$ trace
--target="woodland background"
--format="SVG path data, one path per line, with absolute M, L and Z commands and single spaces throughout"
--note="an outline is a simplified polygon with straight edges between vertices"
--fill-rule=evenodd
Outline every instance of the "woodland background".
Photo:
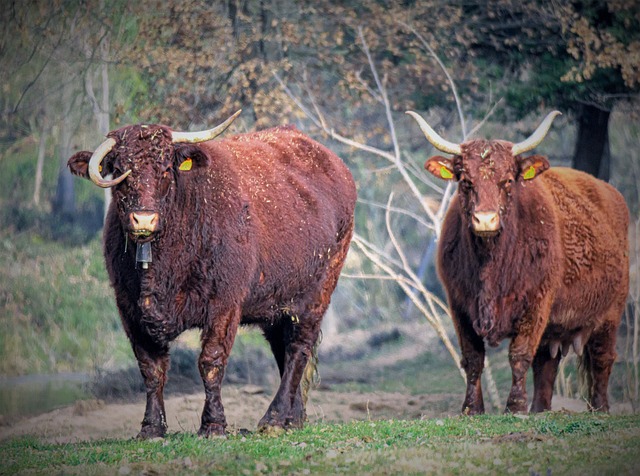
M 70 176 L 65 162 L 77 150 L 94 150 L 108 131 L 132 123 L 163 123 L 179 131 L 213 127 L 241 107 L 243 112 L 228 134 L 291 123 L 334 150 L 349 165 L 358 185 L 356 232 L 350 255 L 323 329 L 326 340 L 358 330 L 395 325 L 426 329 L 433 337 L 424 348 L 459 360 L 457 344 L 432 262 L 440 223 L 455 187 L 428 177 L 421 166 L 434 151 L 405 110 L 418 111 L 450 142 L 477 137 L 523 140 L 551 109 L 563 112 L 539 150 L 555 165 L 570 165 L 609 181 L 625 195 L 631 211 L 631 292 L 620 332 L 617 378 L 618 398 L 638 409 L 638 335 L 640 324 L 640 152 L 640 8 L 635 0 L 594 1 L 494 0 L 407 1 L 203 0 L 6 1 L 0 12 L 0 69 L 3 77 L 0 104 L 0 375 L 9 376 L 116 368 L 132 362 L 103 269 L 99 239 L 109 193 Z M 576 393 L 575 383 L 563 370 L 557 392 Z M 493 403 L 500 402 L 489 365 L 488 379 Z

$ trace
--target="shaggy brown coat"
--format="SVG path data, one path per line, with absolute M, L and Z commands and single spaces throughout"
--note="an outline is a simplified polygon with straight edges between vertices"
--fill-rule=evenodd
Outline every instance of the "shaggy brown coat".
M 462 364 L 467 376 L 467 389 L 462 411 L 468 414 L 484 413 L 481 380 L 485 356 L 485 340 L 492 346 L 510 337 L 509 358 L 512 371 L 512 385 L 506 406 L 508 412 L 526 412 L 527 397 L 525 383 L 527 370 L 533 365 L 534 391 L 531 412 L 550 410 L 554 382 L 561 357 L 572 345 L 580 356 L 589 381 L 590 406 L 594 410 L 608 410 L 607 390 L 610 373 L 616 357 L 616 336 L 628 291 L 628 255 L 627 234 L 629 213 L 623 197 L 613 187 L 582 172 L 565 168 L 550 168 L 547 159 L 540 156 L 512 157 L 510 141 L 471 140 L 461 145 L 461 154 L 451 159 L 432 157 L 424 166 L 435 175 L 458 181 L 459 187 L 444 220 L 440 239 L 437 266 L 446 290 L 462 353 Z M 497 221 L 487 225 L 489 218 Z
M 163 436 L 167 428 L 163 397 L 169 362 L 169 344 L 182 332 L 193 327 L 202 329 L 202 350 L 198 363 L 205 388 L 206 398 L 199 435 L 225 434 L 226 421 L 219 392 L 225 368 L 239 324 L 258 324 L 271 346 L 281 374 L 281 384 L 259 427 L 301 427 L 306 416 L 300 390 L 301 377 L 318 337 L 322 318 L 328 306 L 346 256 L 352 234 L 356 189 L 348 168 L 335 154 L 293 128 L 283 127 L 197 144 L 172 144 L 172 131 L 164 126 L 128 126 L 107 134 L 116 142 L 101 166 L 116 177 L 130 169 L 130 175 L 115 187 L 104 230 L 104 256 L 125 331 L 129 337 L 147 389 L 147 405 L 139 437 Z M 83 151 L 68 159 L 72 173 L 88 179 L 87 165 L 92 152 Z M 152 261 L 145 270 L 136 260 L 136 246 L 151 241 Z M 137 232 L 137 218 L 149 221 L 153 234 Z

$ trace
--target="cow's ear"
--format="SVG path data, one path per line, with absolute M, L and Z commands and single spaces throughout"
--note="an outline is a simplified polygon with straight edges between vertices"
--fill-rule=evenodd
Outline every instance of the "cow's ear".
M 435 176 L 442 179 L 447 180 L 456 180 L 456 178 L 453 169 L 453 164 L 452 160 L 441 156 L 434 156 L 427 160 L 424 165 L 425 169 Z
M 518 163 L 519 175 L 523 180 L 531 180 L 535 178 L 545 171 L 550 168 L 550 164 L 547 158 L 543 156 L 536 155 L 524 158 L 521 158 Z
M 176 166 L 179 172 L 188 172 L 203 167 L 207 167 L 209 162 L 209 158 L 205 151 L 202 150 L 199 146 L 191 144 L 183 146 L 176 150 Z
M 67 164 L 72 174 L 82 178 L 89 179 L 88 166 L 92 153 L 88 151 L 83 151 L 75 153 L 70 159 L 69 157 Z

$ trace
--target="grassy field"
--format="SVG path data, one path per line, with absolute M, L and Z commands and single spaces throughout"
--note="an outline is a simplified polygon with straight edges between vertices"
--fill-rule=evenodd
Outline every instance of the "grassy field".
M 84 372 L 100 367 L 116 367 L 132 361 L 132 354 L 126 337 L 122 331 L 112 292 L 104 268 L 101 240 L 97 237 L 85 245 L 72 246 L 46 241 L 31 232 L 0 236 L 0 357 L 0 375 L 9 376 L 39 373 Z
M 368 421 L 343 424 L 316 424 L 275 437 L 258 434 L 234 434 L 225 439 L 204 440 L 192 434 L 174 434 L 157 441 L 109 440 L 63 445 L 45 444 L 29 439 L 19 439 L 0 444 L 0 474 L 74 474 L 83 475 L 106 474 L 374 474 L 524 474 L 532 475 L 586 474 L 636 474 L 640 465 L 640 416 L 613 416 L 586 414 L 547 413 L 539 416 L 521 416 L 497 415 L 409 421 Z

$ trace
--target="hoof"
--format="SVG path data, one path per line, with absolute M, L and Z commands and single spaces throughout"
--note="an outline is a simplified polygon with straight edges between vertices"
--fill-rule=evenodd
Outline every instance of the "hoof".
M 227 425 L 213 423 L 212 424 L 202 425 L 198 432 L 198 436 L 205 438 L 226 438 L 226 434 L 225 427 Z
M 471 416 L 480 415 L 485 413 L 483 408 L 464 407 L 462 411 L 462 414 L 466 416 Z
M 506 407 L 506 408 L 504 412 L 506 414 L 528 414 L 526 403 L 527 402 L 521 403 L 513 403 L 509 402 Z
M 166 427 L 162 425 L 146 425 L 142 426 L 141 430 L 136 437 L 137 439 L 146 440 L 157 438 L 164 438 L 166 431 Z
M 286 430 L 282 426 L 265 424 L 266 425 L 262 425 L 258 428 L 258 432 L 263 435 L 271 437 L 278 437 L 284 434 Z

